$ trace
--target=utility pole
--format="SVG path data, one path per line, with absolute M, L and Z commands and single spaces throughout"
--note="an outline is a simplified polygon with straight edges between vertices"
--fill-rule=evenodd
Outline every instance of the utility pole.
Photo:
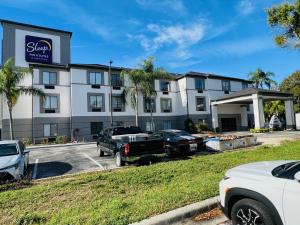
M 110 94 L 110 122 L 112 127 L 113 125 L 113 118 L 112 103 L 112 89 L 111 74 L 111 65 L 113 62 L 111 59 L 109 62 L 109 78 Z

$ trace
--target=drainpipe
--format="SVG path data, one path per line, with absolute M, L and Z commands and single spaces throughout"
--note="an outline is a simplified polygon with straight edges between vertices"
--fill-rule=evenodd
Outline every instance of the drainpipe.
M 187 118 L 189 118 L 189 110 L 188 97 L 188 92 L 187 83 L 188 85 L 187 79 L 188 79 L 186 76 L 186 87 L 185 92 L 186 90 L 187 104 Z
M 32 139 L 31 137 L 32 141 L 33 145 L 34 143 L 34 115 L 33 117 L 34 109 L 34 97 L 35 96 L 31 95 L 32 99 Z M 33 75 L 34 77 L 34 72 L 32 72 L 32 86 L 34 86 L 33 80 L 34 82 Z
M 112 104 L 112 90 L 111 75 L 111 65 L 113 62 L 111 59 L 109 62 L 109 78 L 110 94 L 110 122 L 112 127 L 113 125 L 113 119 Z

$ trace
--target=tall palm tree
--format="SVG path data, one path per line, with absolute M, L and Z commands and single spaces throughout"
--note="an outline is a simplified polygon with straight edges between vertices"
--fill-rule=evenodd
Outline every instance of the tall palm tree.
M 149 58 L 145 60 L 139 65 L 137 69 L 127 70 L 123 70 L 120 74 L 124 77 L 126 74 L 133 85 L 123 92 L 126 96 L 129 91 L 131 93 L 130 100 L 131 106 L 135 109 L 136 115 L 136 126 L 138 126 L 138 117 L 139 95 L 143 94 L 145 98 L 153 97 L 156 93 L 155 89 L 154 84 L 155 79 L 165 79 L 169 80 L 173 78 L 162 68 L 155 68 L 153 63 L 154 59 L 153 57 L 149 57 Z
M 265 72 L 261 69 L 259 67 L 256 71 L 252 72 L 249 73 L 249 79 L 254 83 L 256 88 L 263 88 L 265 86 L 269 89 L 271 89 L 272 85 L 276 85 L 276 83 L 271 77 L 275 76 L 274 75 L 274 73 L 270 72 Z
M 44 96 L 44 92 L 39 89 L 35 88 L 31 86 L 21 86 L 20 83 L 26 75 L 28 75 L 32 74 L 32 69 L 28 68 L 26 68 L 16 67 L 12 58 L 10 58 L 5 62 L 0 71 L 0 94 L 5 97 L 6 102 L 8 107 L 9 114 L 10 128 L 10 137 L 12 141 L 14 138 L 13 125 L 12 112 L 13 108 L 17 102 L 18 98 L 23 94 L 29 94 L 33 95 Z

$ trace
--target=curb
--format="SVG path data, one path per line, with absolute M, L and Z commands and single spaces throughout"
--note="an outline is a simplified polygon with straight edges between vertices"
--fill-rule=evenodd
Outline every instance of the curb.
M 25 147 L 28 149 L 46 148 L 59 147 L 74 146 L 87 145 L 91 145 L 97 143 L 95 142 L 87 142 L 83 143 L 76 143 L 60 144 L 45 145 L 31 146 Z
M 131 225 L 168 225 L 184 220 L 184 219 L 192 217 L 200 213 L 206 212 L 210 209 L 215 208 L 219 203 L 219 198 L 218 196 L 216 197 L 210 198 L 203 201 L 192 204 L 179 208 L 173 210 L 162 214 L 151 217 L 142 221 L 130 224 Z

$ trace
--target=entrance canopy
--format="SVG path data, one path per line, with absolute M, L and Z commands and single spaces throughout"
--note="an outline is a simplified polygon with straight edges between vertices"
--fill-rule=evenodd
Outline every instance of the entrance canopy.
M 267 90 L 256 88 L 248 88 L 221 97 L 216 99 L 211 102 L 212 108 L 212 113 L 213 127 L 218 129 L 218 106 L 226 104 L 237 104 L 242 106 L 245 105 L 253 104 L 255 127 L 257 129 L 265 127 L 265 121 L 263 107 L 263 101 L 268 101 L 281 100 L 285 103 L 286 121 L 287 128 L 294 128 L 295 124 L 295 117 L 293 107 L 293 95 L 289 93 L 279 92 L 280 91 Z M 247 120 L 242 120 L 242 126 L 248 127 Z M 243 110 L 245 115 L 240 115 L 243 117 L 247 117 L 247 110 Z

